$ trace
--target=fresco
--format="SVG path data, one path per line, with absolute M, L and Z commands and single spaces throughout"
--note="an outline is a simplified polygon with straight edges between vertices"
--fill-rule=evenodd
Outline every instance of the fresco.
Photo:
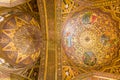
M 70 14 L 68 19 L 65 21 L 64 26 L 62 30 L 62 45 L 65 52 L 70 59 L 76 64 L 83 67 L 88 67 L 88 66 L 92 68 L 93 67 L 97 67 L 95 66 L 101 65 L 101 66 L 108 62 L 109 64 L 109 60 L 110 60 L 116 57 L 114 54 L 117 54 L 119 46 L 119 29 L 117 28 L 119 25 L 119 23 L 113 19 L 111 15 L 110 14 L 103 11 L 99 9 L 95 8 L 87 8 L 80 10 L 76 10 L 74 13 Z
M 85 52 L 83 55 L 83 60 L 84 64 L 91 66 L 95 65 L 96 64 L 96 60 L 97 60 L 93 52 Z

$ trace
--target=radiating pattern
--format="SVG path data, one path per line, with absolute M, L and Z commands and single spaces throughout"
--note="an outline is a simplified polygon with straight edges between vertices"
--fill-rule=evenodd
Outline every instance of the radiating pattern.
M 70 59 L 74 61 L 73 62 L 79 65 L 79 66 L 94 67 L 99 66 L 106 65 L 105 63 L 109 64 L 110 60 L 111 60 L 117 56 L 119 45 L 119 29 L 117 28 L 119 25 L 117 21 L 113 20 L 111 15 L 102 11 L 103 10 L 97 9 L 91 9 L 87 8 L 79 11 L 74 12 L 66 22 L 63 29 L 62 36 L 62 44 L 65 51 L 65 52 Z
M 11 15 L 11 17 L 7 19 L 7 20 L 3 22 L 0 34 L 0 42 L 1 52 L 0 54 L 4 56 L 3 57 L 6 61 L 7 62 L 11 65 L 17 67 L 22 67 L 26 66 L 30 64 L 33 64 L 39 56 L 40 54 L 41 37 L 41 34 L 40 27 L 36 20 L 31 15 L 23 13 L 19 13 Z

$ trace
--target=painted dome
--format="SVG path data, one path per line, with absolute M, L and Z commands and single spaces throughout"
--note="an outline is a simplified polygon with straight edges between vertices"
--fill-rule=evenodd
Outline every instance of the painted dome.
M 75 63 L 80 66 L 87 67 L 95 68 L 93 67 L 95 67 L 104 65 L 110 63 L 111 60 L 117 56 L 119 45 L 119 31 L 118 26 L 119 26 L 118 22 L 111 18 L 113 17 L 108 13 L 104 12 L 103 11 L 99 9 L 95 9 L 85 8 L 86 9 L 79 10 L 71 14 L 67 21 L 65 23 L 63 27 L 62 36 L 62 45 L 65 52 L 68 57 Z
M 40 54 L 41 37 L 41 34 L 40 27 L 36 20 L 31 15 L 23 13 L 16 13 L 18 14 L 14 14 L 9 17 L 4 21 L 3 20 L 2 25 L 0 31 L 0 49 L 1 53 L 0 54 L 1 54 L 3 59 L 5 59 L 6 62 L 13 66 L 18 67 L 25 67 L 25 66 L 33 64 L 38 58 Z

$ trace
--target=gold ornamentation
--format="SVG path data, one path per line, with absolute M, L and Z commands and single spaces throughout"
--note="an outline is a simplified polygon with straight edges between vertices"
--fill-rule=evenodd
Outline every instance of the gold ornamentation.
M 40 27 L 38 23 L 31 15 L 23 13 L 20 13 L 15 15 L 11 15 L 11 17 L 7 19 L 7 22 L 3 22 L 1 31 L 2 31 L 0 35 L 1 35 L 0 44 L 1 49 L 2 47 L 2 52 L 1 54 L 6 55 L 9 57 L 5 57 L 6 61 L 10 64 L 16 67 L 23 67 L 29 64 L 33 64 L 33 62 L 35 62 L 38 58 L 38 57 L 40 54 L 41 37 L 40 32 Z
M 104 64 L 105 63 L 112 59 L 114 54 L 118 54 L 117 52 L 119 48 L 118 47 L 117 45 L 119 44 L 119 33 L 118 35 L 119 30 L 118 30 L 117 26 L 119 26 L 118 21 L 113 20 L 109 13 L 105 13 L 105 12 L 97 8 L 91 8 L 93 9 L 87 8 L 84 9 L 79 11 L 79 13 L 77 10 L 77 14 L 75 13 L 73 13 L 73 16 L 72 14 L 67 22 L 66 20 L 66 22 L 63 29 L 62 38 L 63 47 L 66 53 L 70 59 L 74 60 L 74 62 L 80 66 L 84 65 L 84 66 L 84 67 L 91 66 L 96 67 L 99 65 L 103 66 Z M 87 64 L 85 65 L 83 64 Z

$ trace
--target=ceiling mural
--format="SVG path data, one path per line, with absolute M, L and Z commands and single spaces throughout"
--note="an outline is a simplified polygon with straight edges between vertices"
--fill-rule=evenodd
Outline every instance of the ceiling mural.
M 1 0 L 0 3 L 0 61 L 0 80 L 40 80 L 89 80 L 87 79 L 94 80 L 120 80 L 120 50 L 119 52 L 120 36 L 119 32 L 120 26 L 120 0 Z
M 0 41 L 1 51 L 3 56 L 7 62 L 14 66 L 18 67 L 22 67 L 24 66 L 32 63 L 39 57 L 40 53 L 41 35 L 39 34 L 40 32 L 40 28 L 39 26 L 33 17 L 30 16 L 32 15 L 21 13 L 16 14 L 18 13 L 11 15 L 9 19 L 4 22 L 1 23 L 4 23 L 0 25 L 3 25 L 1 29 L 0 37 Z
M 117 28 L 119 25 L 117 21 L 113 20 L 109 14 L 105 13 L 98 9 L 84 9 L 79 12 L 76 12 L 72 14 L 72 15 L 65 24 L 64 27 L 62 34 L 62 39 L 63 37 L 62 43 L 65 51 L 69 58 L 71 58 L 76 63 L 80 65 L 84 65 L 84 67 L 90 66 L 89 67 L 89 68 L 95 66 L 102 66 L 102 64 L 106 64 L 109 61 L 116 57 L 119 49 L 119 29 Z
M 25 80 L 36 80 L 38 79 L 40 62 L 40 56 L 42 52 L 41 48 L 42 44 L 42 36 L 41 27 L 39 23 L 39 17 L 38 8 L 36 4 L 36 1 L 30 1 L 30 0 L 26 3 L 22 3 L 27 1 L 25 0 L 21 0 L 22 5 L 20 5 L 16 4 L 15 7 L 11 6 L 7 5 L 9 6 L 0 7 L 0 25 L 1 23 L 0 30 L 0 70 L 1 74 L 0 75 L 0 80 L 12 80 L 16 79 Z M 2 5 L 0 5 L 0 6 L 4 6 Z M 7 3 L 10 4 L 12 3 Z M 7 8 L 10 7 L 12 8 Z M 1 77 L 2 76 L 4 77 Z
M 112 0 L 101 1 L 103 0 L 98 1 L 94 2 L 96 1 L 91 2 L 87 0 L 83 1 L 77 0 L 73 0 L 74 5 L 72 5 L 66 9 L 69 9 L 70 7 L 71 11 L 69 12 L 65 12 L 64 8 L 67 6 L 62 6 L 62 21 L 64 22 L 62 30 L 62 40 L 63 54 L 62 52 L 63 58 L 62 56 L 63 62 L 63 67 L 66 66 L 68 66 L 72 68 L 77 69 L 77 71 L 78 72 L 73 74 L 77 76 L 79 76 L 78 75 L 82 77 L 82 74 L 85 73 L 92 72 L 91 69 L 103 72 L 118 74 L 120 73 L 119 70 L 120 69 L 119 64 L 119 20 L 120 20 L 119 13 L 120 9 L 119 8 L 119 3 L 117 0 L 111 1 Z M 64 73 L 64 69 L 63 68 L 63 73 Z M 72 70 L 74 71 L 72 72 L 76 72 L 76 71 Z M 75 79 L 73 78 L 75 77 L 71 78 L 71 79 Z M 71 0 L 68 1 L 71 2 Z M 61 3 L 64 4 L 64 3 L 65 2 Z M 69 79 L 65 79 L 68 80 L 70 80 Z

